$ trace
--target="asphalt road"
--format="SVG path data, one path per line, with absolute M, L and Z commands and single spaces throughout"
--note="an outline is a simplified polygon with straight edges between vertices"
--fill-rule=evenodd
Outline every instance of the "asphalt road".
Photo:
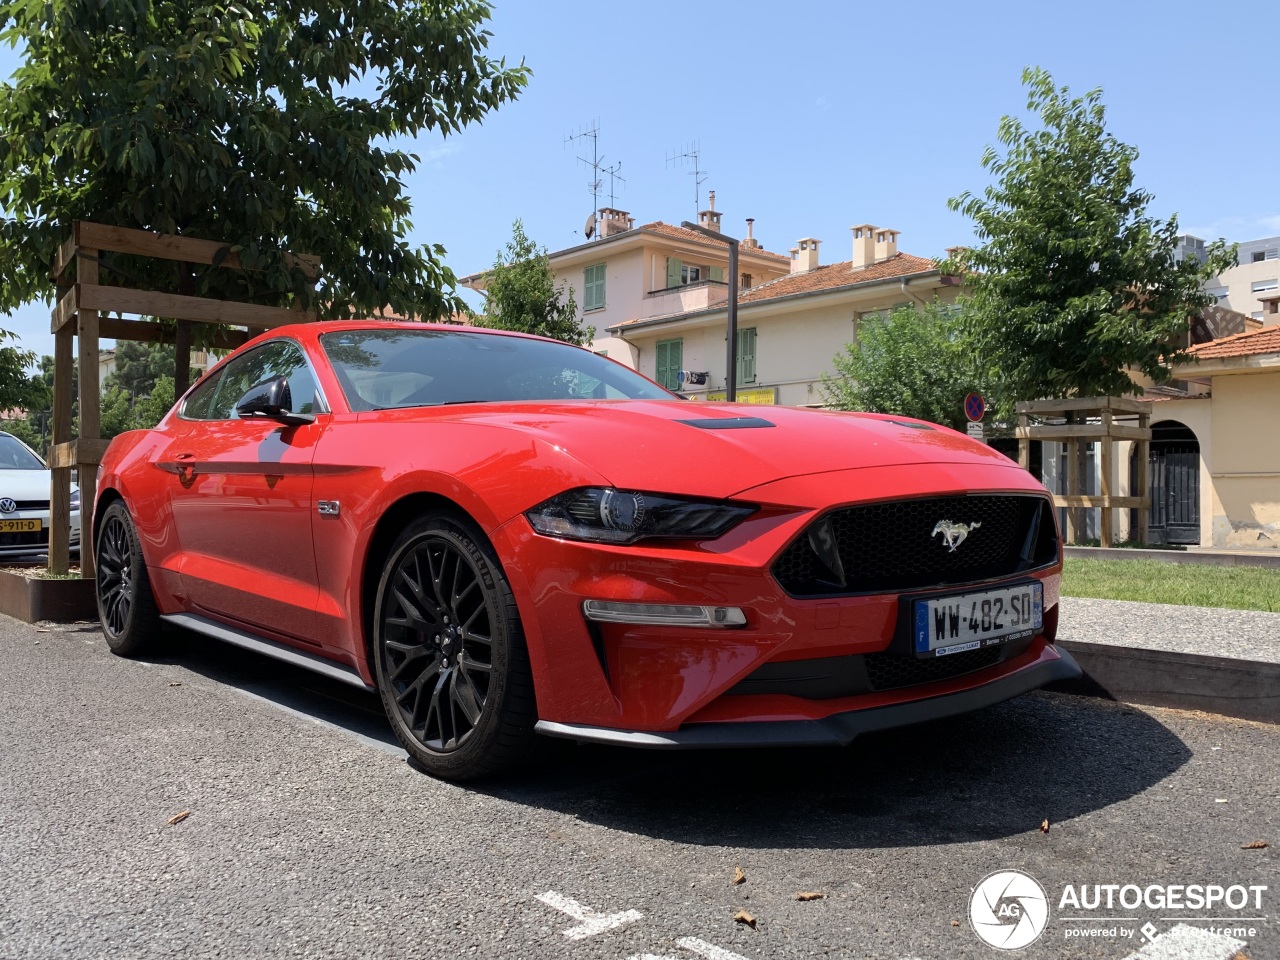
M 1019 957 L 1125 958 L 1144 945 L 1138 927 L 1149 922 L 1158 939 L 1180 920 L 1192 927 L 1244 926 L 1251 960 L 1280 957 L 1280 728 L 1042 692 L 962 718 L 866 737 L 847 749 L 659 754 L 549 742 L 520 776 L 478 788 L 446 785 L 415 771 L 392 743 L 375 698 L 185 634 L 175 634 L 163 660 L 136 663 L 112 657 L 93 627 L 40 630 L 0 616 L 0 958 L 318 957 L 421 958 L 499 957 L 622 960 L 646 956 L 717 960 L 822 957 L 991 960 L 1005 954 L 979 941 L 969 923 L 970 891 L 992 871 L 1018 868 L 1040 881 L 1051 904 L 1048 927 Z M 1067 884 L 1267 886 L 1247 911 L 1127 910 L 1126 921 L 1067 922 L 1059 901 Z M 1131 938 L 1067 936 L 1073 930 L 1122 931 Z M 1156 955 L 1210 960 L 1214 949 L 1194 950 Z M 740 909 L 754 915 L 755 929 L 733 919 Z M 801 890 L 824 895 L 801 903 Z

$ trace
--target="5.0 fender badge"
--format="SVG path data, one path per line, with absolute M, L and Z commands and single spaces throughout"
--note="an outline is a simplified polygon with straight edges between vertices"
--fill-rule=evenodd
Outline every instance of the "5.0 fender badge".
M 947 547 L 949 552 L 955 552 L 956 548 L 965 540 L 970 533 L 981 526 L 981 522 L 975 522 L 971 524 L 955 523 L 949 520 L 941 520 L 935 525 L 930 538 L 942 534 L 944 543 Z
M 317 510 L 321 515 L 332 516 L 338 516 L 340 512 L 340 503 L 336 500 L 321 500 L 317 501 Z

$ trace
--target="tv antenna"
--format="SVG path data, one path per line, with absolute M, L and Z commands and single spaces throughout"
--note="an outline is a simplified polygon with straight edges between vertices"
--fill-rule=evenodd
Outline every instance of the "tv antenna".
M 609 196 L 610 200 L 610 207 L 616 208 L 616 184 L 620 182 L 625 185 L 626 181 L 620 174 L 622 166 L 621 161 L 619 161 L 609 167 L 603 169 L 603 173 L 607 174 L 610 178 Z
M 578 141 L 590 140 L 590 158 L 578 155 L 577 160 L 583 163 L 592 171 L 592 177 L 587 186 L 593 197 L 593 207 L 588 222 L 594 229 L 594 219 L 600 206 L 600 194 L 602 186 L 601 174 L 603 157 L 598 154 L 599 121 L 592 121 L 589 127 L 566 137 L 564 142 L 565 146 Z M 620 164 L 616 165 L 620 170 Z
M 681 166 L 692 164 L 693 168 L 689 173 L 694 177 L 695 189 L 695 219 L 701 211 L 701 197 L 700 188 L 709 176 L 709 172 L 700 167 L 700 145 L 696 141 L 682 150 L 674 151 L 667 156 L 667 165 L 677 164 Z

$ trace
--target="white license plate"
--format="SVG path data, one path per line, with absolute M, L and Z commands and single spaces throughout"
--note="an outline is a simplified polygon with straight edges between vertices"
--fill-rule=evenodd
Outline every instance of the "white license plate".
M 1043 627 L 1043 585 L 1038 581 L 1017 586 L 914 601 L 914 645 L 916 654 L 942 656 L 1030 637 Z

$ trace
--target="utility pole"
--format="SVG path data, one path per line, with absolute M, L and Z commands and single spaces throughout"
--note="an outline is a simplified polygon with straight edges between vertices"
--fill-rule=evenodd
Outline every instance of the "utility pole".
M 736 402 L 737 319 L 738 301 L 738 240 L 685 220 L 681 226 L 710 238 L 728 245 L 729 253 L 729 271 L 727 316 L 726 381 L 726 402 Z

